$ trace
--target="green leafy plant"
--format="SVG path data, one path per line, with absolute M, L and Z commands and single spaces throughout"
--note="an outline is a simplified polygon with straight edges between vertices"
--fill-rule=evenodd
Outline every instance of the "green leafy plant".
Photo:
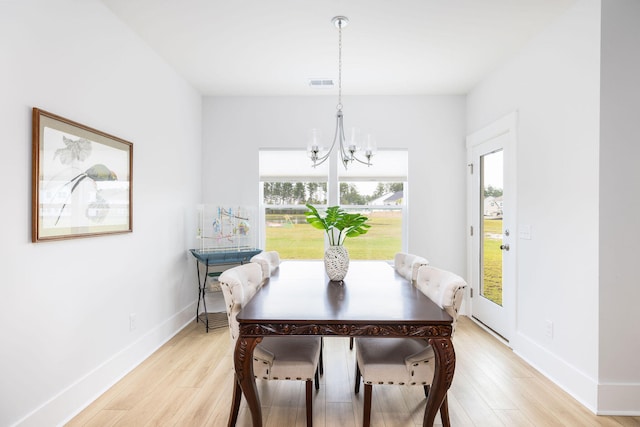
M 330 246 L 335 246 L 342 245 L 344 241 L 347 237 L 355 237 L 366 233 L 371 226 L 365 223 L 370 219 L 358 213 L 349 213 L 338 206 L 332 206 L 327 208 L 323 217 L 316 208 L 310 204 L 306 204 L 308 211 L 305 212 L 306 221 L 315 228 L 325 231 L 328 237 Z

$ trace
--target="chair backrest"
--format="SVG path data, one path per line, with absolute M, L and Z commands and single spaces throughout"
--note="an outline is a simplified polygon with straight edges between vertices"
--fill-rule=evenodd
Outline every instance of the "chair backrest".
M 243 306 L 252 298 L 262 285 L 262 269 L 260 264 L 252 262 L 225 270 L 218 278 L 224 298 L 232 342 L 236 343 L 239 333 L 239 325 L 236 316 Z
M 263 280 L 268 279 L 279 266 L 280 260 L 279 253 L 276 251 L 264 251 L 258 254 L 257 254 L 250 259 L 250 262 L 252 262 L 260 264 L 262 269 L 262 274 Z
M 416 279 L 418 270 L 421 266 L 429 264 L 428 260 L 422 257 L 412 254 L 399 252 L 395 254 L 394 261 L 394 267 L 398 273 L 404 277 L 408 280 L 414 282 Z
M 426 265 L 419 267 L 415 286 L 423 293 L 453 317 L 453 326 L 455 332 L 455 324 L 457 320 L 459 310 L 462 302 L 464 291 L 467 285 L 466 281 L 459 276 L 451 272 Z

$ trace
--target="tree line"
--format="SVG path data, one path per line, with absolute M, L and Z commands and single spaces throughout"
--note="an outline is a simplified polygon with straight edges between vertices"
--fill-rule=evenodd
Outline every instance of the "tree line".
M 311 204 L 326 204 L 327 184 L 315 182 L 263 182 L 263 188 L 264 200 L 265 204 L 274 205 L 294 205 L 310 203 Z M 341 204 L 356 205 L 366 205 L 371 201 L 389 193 L 394 193 L 398 191 L 403 191 L 403 183 L 378 183 L 376 189 L 373 194 L 369 195 L 360 194 L 356 185 L 352 183 L 340 183 L 340 198 Z
M 494 188 L 494 187 L 490 185 L 484 189 L 484 197 L 499 197 L 503 195 L 503 189 L 501 188 Z

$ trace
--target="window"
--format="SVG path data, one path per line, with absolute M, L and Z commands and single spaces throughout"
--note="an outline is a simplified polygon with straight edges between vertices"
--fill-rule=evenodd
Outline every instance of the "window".
M 369 259 L 392 260 L 395 253 L 403 249 L 403 241 L 407 200 L 406 188 L 408 156 L 406 151 L 382 151 L 375 157 L 374 166 L 369 167 L 359 164 L 351 164 L 346 172 L 341 165 L 337 168 L 330 168 L 330 161 L 313 168 L 304 150 L 265 150 L 259 152 L 261 214 L 265 225 L 261 239 L 264 250 L 278 250 L 282 259 L 322 259 L 324 255 L 325 236 L 321 231 L 310 227 L 305 220 L 306 202 L 321 208 L 338 204 L 349 211 L 360 212 L 369 217 L 372 226 L 367 234 L 346 240 L 345 245 L 349 251 L 351 259 Z M 335 177 L 331 178 L 330 169 Z
M 408 151 L 386 150 L 378 153 L 374 160 L 374 165 L 370 167 L 362 164 L 351 164 L 346 170 L 342 167 L 338 167 L 339 195 L 338 203 L 344 208 L 350 211 L 358 212 L 369 217 L 370 228 L 367 234 L 344 241 L 351 259 L 372 259 L 391 260 L 397 252 L 401 251 L 403 247 L 403 227 L 405 214 L 408 160 Z
M 306 223 L 304 212 L 307 210 L 305 204 L 310 203 L 320 206 L 327 206 L 328 163 L 315 168 L 309 167 L 309 160 L 304 150 L 259 150 L 259 160 L 261 212 L 263 216 L 264 232 L 261 238 L 264 250 L 278 250 L 282 259 L 322 259 L 324 251 L 324 235 L 318 230 L 313 229 Z

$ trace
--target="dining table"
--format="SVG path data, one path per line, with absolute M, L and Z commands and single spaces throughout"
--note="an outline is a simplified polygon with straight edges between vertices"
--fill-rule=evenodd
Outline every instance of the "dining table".
M 427 340 L 434 350 L 435 359 L 433 380 L 428 396 L 422 426 L 432 426 L 439 408 L 444 426 L 449 425 L 447 392 L 453 380 L 455 368 L 455 354 L 451 339 L 453 318 L 421 292 L 408 280 L 396 272 L 387 261 L 350 261 L 348 272 L 343 281 L 337 282 L 330 281 L 325 272 L 324 264 L 321 260 L 299 261 L 283 261 L 279 267 L 263 285 L 249 302 L 245 304 L 237 315 L 239 334 L 234 351 L 234 364 L 235 374 L 250 411 L 254 427 L 262 426 L 261 406 L 254 376 L 252 355 L 255 347 L 266 336 L 293 336 L 298 335 L 354 337 L 406 337 Z

